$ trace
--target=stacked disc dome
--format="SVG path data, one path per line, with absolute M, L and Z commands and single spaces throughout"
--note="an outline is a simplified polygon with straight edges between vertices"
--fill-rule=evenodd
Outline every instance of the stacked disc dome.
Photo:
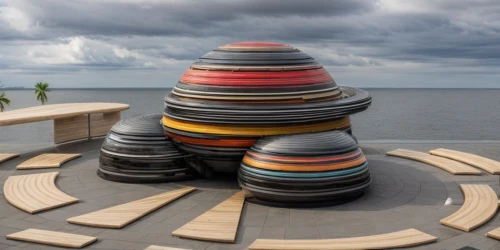
M 193 173 L 192 169 L 186 166 L 183 156 L 164 133 L 161 123 L 162 114 L 152 114 L 133 117 L 122 120 L 116 123 L 106 137 L 101 149 L 100 162 L 100 167 L 98 171 L 98 175 L 106 179 L 123 182 L 156 182 L 177 180 L 190 178 Z
M 242 162 L 238 175 L 238 180 L 242 188 L 254 197 L 249 199 L 259 202 L 281 205 L 310 206 L 342 202 L 359 196 L 369 187 L 371 180 L 367 162 L 356 141 L 348 134 L 342 131 L 328 131 L 315 133 L 266 137 L 256 142 L 246 154 Z
M 172 91 L 165 98 L 165 108 L 163 123 L 166 133 L 182 150 L 194 155 L 204 164 L 215 171 L 228 172 L 236 172 L 245 153 L 256 141 L 264 136 L 307 133 L 335 130 L 342 130 L 350 132 L 350 121 L 348 115 L 365 110 L 371 104 L 371 97 L 367 92 L 357 88 L 339 87 L 325 69 L 310 56 L 293 47 L 284 44 L 265 42 L 242 42 L 221 46 L 203 56 L 186 71 Z

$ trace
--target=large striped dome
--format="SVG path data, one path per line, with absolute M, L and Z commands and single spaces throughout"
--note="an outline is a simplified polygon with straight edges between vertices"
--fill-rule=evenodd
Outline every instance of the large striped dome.
M 360 89 L 338 86 L 328 72 L 313 58 L 296 48 L 284 44 L 268 42 L 240 42 L 221 46 L 204 55 L 185 72 L 171 93 L 165 97 L 166 106 L 163 119 L 164 128 L 168 136 L 174 139 L 180 148 L 199 157 L 210 167 L 217 171 L 236 171 L 245 152 L 258 139 L 264 136 L 317 132 L 341 129 L 350 132 L 350 123 L 348 115 L 365 110 L 371 104 L 371 97 L 367 92 Z

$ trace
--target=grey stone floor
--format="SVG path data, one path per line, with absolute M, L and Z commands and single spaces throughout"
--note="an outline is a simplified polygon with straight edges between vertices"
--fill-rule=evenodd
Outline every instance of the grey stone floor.
M 416 249 L 457 249 L 468 246 L 477 249 L 500 249 L 500 242 L 483 236 L 486 232 L 500 226 L 499 215 L 472 232 L 466 233 L 439 224 L 439 220 L 451 214 L 459 208 L 464 200 L 458 185 L 462 183 L 482 183 L 491 185 L 496 192 L 500 193 L 499 178 L 485 173 L 479 176 L 454 176 L 437 168 L 409 160 L 385 156 L 387 150 L 402 148 L 424 151 L 440 147 L 467 151 L 500 160 L 500 142 L 384 142 L 366 141 L 360 143 L 368 159 L 373 177 L 373 185 L 363 197 L 350 203 L 331 207 L 312 209 L 291 209 L 277 208 L 245 203 L 235 244 L 213 243 L 172 237 L 170 233 L 240 190 L 234 177 L 223 177 L 216 180 L 198 180 L 174 183 L 152 184 L 126 184 L 107 181 L 96 176 L 99 149 L 103 139 L 94 140 L 53 146 L 44 144 L 36 145 L 0 144 L 0 153 L 22 153 L 21 157 L 0 164 L 0 186 L 10 175 L 17 175 L 57 171 L 61 172 L 56 182 L 62 191 L 80 199 L 79 203 L 31 215 L 13 207 L 0 195 L 0 249 L 62 249 L 53 247 L 8 240 L 4 235 L 30 228 L 61 231 L 98 237 L 98 241 L 84 249 L 143 249 L 152 244 L 190 249 L 244 249 L 257 238 L 298 239 L 312 239 L 362 236 L 385 233 L 411 228 L 415 228 L 438 237 L 438 242 L 422 246 Z M 197 187 L 198 190 L 150 214 L 120 230 L 93 228 L 65 223 L 67 218 L 149 196 L 187 185 Z M 44 152 L 82 153 L 82 157 L 64 164 L 61 169 L 41 170 L 15 170 L 15 166 L 25 160 Z M 444 202 L 449 197 L 453 199 L 453 205 L 444 206 Z

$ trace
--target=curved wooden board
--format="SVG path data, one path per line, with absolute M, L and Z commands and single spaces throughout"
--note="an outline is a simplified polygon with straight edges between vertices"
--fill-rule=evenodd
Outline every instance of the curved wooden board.
M 97 238 L 89 236 L 58 232 L 52 231 L 41 230 L 33 229 L 28 229 L 23 231 L 7 235 L 7 239 L 31 242 L 50 245 L 62 247 L 75 248 L 81 248 L 95 242 Z
M 129 108 L 129 104 L 113 103 L 69 103 L 67 104 L 61 104 L 45 105 L 33 107 L 14 110 L 0 113 L 0 126 L 4 126 L 11 125 L 34 122 L 64 118 L 86 114 L 115 112 L 125 110 Z
M 67 205 L 73 203 L 78 202 L 78 199 L 65 194 L 56 187 L 55 182 L 58 172 L 53 172 L 49 173 L 35 174 L 28 175 L 10 176 L 5 182 L 3 191 L 6 199 L 9 203 L 18 208 L 29 213 L 35 213 L 46 210 Z
M 67 222 L 77 224 L 96 227 L 113 228 L 121 228 L 156 210 L 173 201 L 195 190 L 193 187 L 186 187 L 180 189 L 163 193 L 142 199 L 123 204 L 78 216 L 67 219 Z
M 0 163 L 2 163 L 3 162 L 19 156 L 19 154 L 0 154 Z
M 452 174 L 457 175 L 480 175 L 481 171 L 469 166 L 459 162 L 421 152 L 414 151 L 402 149 L 397 149 L 392 151 L 387 152 L 387 155 L 409 159 L 422 162 L 442 169 Z
M 234 242 L 235 240 L 239 222 L 243 206 L 245 199 L 243 191 L 240 191 L 203 214 L 183 226 L 172 233 L 175 236 L 200 240 L 223 242 Z
M 491 174 L 500 174 L 500 162 L 496 161 L 480 156 L 464 152 L 446 149 L 440 148 L 439 149 L 431 150 L 430 152 L 431 154 L 447 158 L 465 163 L 482 169 L 486 171 Z
M 497 228 L 493 230 L 486 233 L 486 236 L 494 239 L 500 240 L 500 227 L 498 228 Z
M 461 184 L 460 186 L 465 198 L 464 203 L 460 209 L 451 215 L 441 220 L 441 224 L 458 229 L 463 231 L 468 232 L 480 226 L 485 223 L 495 215 L 498 207 L 498 198 L 496 193 L 490 186 L 483 184 Z
M 73 159 L 81 157 L 81 154 L 41 154 L 26 161 L 22 163 L 17 166 L 17 169 L 31 169 L 52 168 L 58 168 L 64 163 Z
M 256 239 L 249 247 L 249 249 L 283 250 L 316 249 L 327 249 L 331 250 L 342 249 L 383 249 L 407 247 L 420 245 L 428 243 L 434 242 L 438 239 L 433 236 L 414 229 L 408 229 L 401 231 L 378 235 L 359 237 L 332 239 L 300 240 L 286 240 L 264 239 Z

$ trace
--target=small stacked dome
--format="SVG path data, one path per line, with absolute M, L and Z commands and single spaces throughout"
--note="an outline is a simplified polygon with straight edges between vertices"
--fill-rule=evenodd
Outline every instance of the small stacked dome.
M 257 141 L 245 155 L 238 173 L 238 180 L 241 187 L 253 196 L 254 201 L 277 205 L 311 206 L 336 203 L 352 199 L 362 194 L 371 185 L 371 179 L 366 160 L 357 143 L 350 135 L 342 131 L 329 131 L 314 133 L 266 137 Z
M 221 46 L 203 56 L 186 71 L 173 90 L 165 98 L 166 106 L 163 119 L 163 123 L 166 134 L 171 137 L 180 149 L 199 158 L 207 167 L 219 172 L 236 172 L 245 153 L 257 140 L 265 136 L 308 133 L 336 130 L 350 131 L 350 121 L 348 116 L 367 109 L 371 102 L 371 97 L 367 92 L 357 88 L 339 87 L 325 69 L 311 57 L 297 49 L 284 44 L 265 42 L 242 42 Z
M 106 179 L 123 182 L 157 182 L 186 179 L 192 177 L 195 171 L 188 167 L 184 161 L 184 157 L 165 135 L 161 124 L 162 114 L 152 114 L 133 117 L 122 120 L 113 125 L 104 142 L 101 149 L 100 162 L 100 167 L 98 171 L 98 175 Z

